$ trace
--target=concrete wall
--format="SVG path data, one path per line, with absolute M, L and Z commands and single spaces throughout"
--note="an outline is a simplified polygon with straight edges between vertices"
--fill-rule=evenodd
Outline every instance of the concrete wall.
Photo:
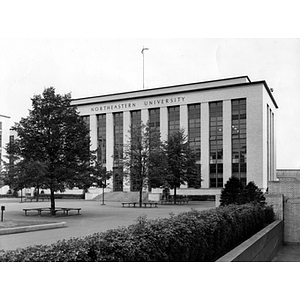
M 278 181 L 276 182 L 269 182 L 269 194 L 266 195 L 266 200 L 268 204 L 273 206 L 275 213 L 278 217 L 278 219 L 283 219 L 284 223 L 284 243 L 300 243 L 300 181 Z
M 243 243 L 216 261 L 219 262 L 264 262 L 271 261 L 281 246 L 283 242 L 283 220 L 277 220 L 263 229 L 259 232 Z
M 300 243 L 300 198 L 296 199 L 297 198 L 291 198 L 289 199 L 285 199 L 284 204 L 284 242 L 287 243 Z

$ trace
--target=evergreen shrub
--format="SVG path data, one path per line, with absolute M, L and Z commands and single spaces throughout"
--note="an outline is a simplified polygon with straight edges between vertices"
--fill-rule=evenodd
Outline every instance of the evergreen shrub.
M 230 205 L 204 211 L 193 210 L 176 215 L 172 214 L 167 218 L 161 218 L 149 220 L 144 216 L 139 217 L 135 224 L 80 238 L 74 238 L 67 240 L 62 240 L 50 245 L 42 245 L 32 246 L 22 249 L 6 251 L 0 251 L 0 261 L 58 262 L 125 261 L 123 262 L 144 261 L 192 261 L 203 262 L 214 261 L 244 241 L 263 228 L 267 223 L 271 223 L 274 219 L 274 213 L 272 218 L 272 208 L 256 204 L 246 204 L 244 205 Z

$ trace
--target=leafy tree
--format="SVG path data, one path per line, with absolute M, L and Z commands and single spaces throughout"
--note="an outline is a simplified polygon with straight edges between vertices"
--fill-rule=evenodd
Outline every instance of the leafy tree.
M 233 176 L 229 178 L 221 192 L 220 203 L 221 206 L 232 204 L 240 204 L 240 198 L 243 191 L 243 184 L 237 177 Z
M 227 182 L 221 194 L 221 198 L 220 202 L 222 206 L 232 204 L 245 204 L 250 202 L 255 203 L 265 204 L 265 198 L 263 193 L 257 186 L 253 181 L 250 182 L 244 187 L 240 180 L 236 177 L 232 176 Z
M 175 131 L 173 134 L 169 135 L 166 141 L 164 141 L 163 146 L 167 164 L 166 172 L 166 176 L 165 178 L 171 189 L 174 189 L 174 201 L 176 204 L 176 189 L 180 187 L 180 184 L 184 184 L 189 181 L 191 182 L 195 180 L 195 175 L 198 172 L 196 162 L 195 155 L 193 151 L 190 147 L 187 137 L 185 134 L 183 129 L 178 130 L 180 131 Z
M 43 95 L 35 95 L 32 99 L 32 107 L 27 118 L 22 118 L 20 122 L 15 124 L 12 129 L 16 131 L 18 135 L 16 142 L 17 155 L 21 158 L 24 172 L 23 177 L 30 177 L 30 169 L 32 173 L 32 161 L 43 166 L 43 172 L 39 173 L 38 180 L 43 187 L 50 189 L 51 209 L 53 215 L 55 212 L 55 202 L 54 191 L 64 191 L 66 187 L 71 188 L 76 186 L 81 187 L 85 182 L 89 182 L 87 179 L 90 175 L 92 155 L 89 149 L 90 143 L 89 130 L 84 122 L 77 112 L 75 107 L 70 104 L 71 98 L 70 94 L 63 95 L 55 94 L 55 89 L 51 87 L 44 90 Z
M 141 123 L 130 127 L 130 135 L 128 143 L 124 147 L 124 154 L 123 158 L 124 172 L 125 177 L 130 178 L 132 184 L 133 182 L 139 192 L 139 203 L 142 207 L 142 196 L 143 188 L 148 186 L 149 188 L 161 185 L 164 168 L 164 160 L 162 159 L 163 155 L 160 138 L 160 134 L 158 131 L 154 131 L 150 128 L 149 123 L 145 124 Z
M 100 162 L 96 162 L 93 164 L 91 176 L 90 178 L 91 180 L 88 186 L 94 185 L 94 186 L 102 188 L 103 203 L 104 205 L 104 188 L 106 188 L 107 184 L 107 180 L 109 180 L 110 179 L 112 175 L 112 171 L 107 171 L 106 167 L 103 167 L 103 164 Z
M 265 198 L 264 194 L 257 186 L 253 181 L 250 181 L 245 187 L 241 195 L 241 201 L 240 201 L 242 204 L 251 202 L 255 202 L 261 204 L 265 204 Z

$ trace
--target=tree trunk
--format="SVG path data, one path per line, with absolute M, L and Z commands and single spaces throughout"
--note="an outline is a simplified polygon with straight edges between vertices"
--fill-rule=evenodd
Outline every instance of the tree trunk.
M 174 204 L 176 204 L 176 183 L 174 186 Z
M 55 199 L 54 190 L 51 186 L 50 190 L 50 194 L 51 206 L 51 215 L 55 215 Z
M 142 195 L 143 189 L 141 186 L 139 193 L 139 206 L 142 207 Z

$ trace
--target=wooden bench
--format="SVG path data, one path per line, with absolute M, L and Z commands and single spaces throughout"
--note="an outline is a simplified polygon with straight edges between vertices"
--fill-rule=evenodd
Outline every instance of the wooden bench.
M 42 211 L 46 211 L 50 213 L 51 212 L 51 208 L 47 207 L 43 207 L 45 208 L 24 208 L 23 211 L 24 211 L 26 216 L 28 215 L 28 211 L 37 211 L 38 215 L 42 216 Z M 56 207 L 54 211 L 56 215 L 56 212 L 61 211 L 63 214 L 68 215 L 69 215 L 69 211 L 75 210 L 75 211 L 77 210 L 79 216 L 81 208 L 68 208 Z
M 128 206 L 129 208 L 130 206 L 137 207 L 135 206 L 139 203 L 137 202 L 122 202 L 122 207 Z
M 23 211 L 24 211 L 26 216 L 28 215 L 27 212 L 30 211 L 37 211 L 38 215 L 41 215 L 41 212 L 44 211 L 49 211 L 52 209 L 48 208 L 24 208 Z
M 142 205 L 144 205 L 145 209 L 147 206 L 151 207 L 155 206 L 153 207 L 157 207 L 158 203 L 159 202 L 152 202 L 148 201 L 150 202 L 143 202 Z
M 79 216 L 81 208 L 60 208 L 63 212 L 64 214 L 68 215 L 69 211 L 73 211 L 72 210 L 76 211 L 77 210 Z
M 30 201 L 30 202 L 34 201 L 38 202 L 39 201 L 44 201 L 46 200 L 50 201 L 50 195 L 39 195 L 39 197 L 33 196 L 27 196 L 24 198 L 24 202 Z

